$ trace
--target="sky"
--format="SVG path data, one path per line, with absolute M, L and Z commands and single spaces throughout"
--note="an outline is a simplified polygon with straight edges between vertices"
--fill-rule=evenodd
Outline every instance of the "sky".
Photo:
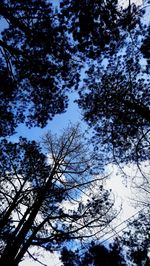
M 48 123 L 48 124 L 44 129 L 36 128 L 29 129 L 23 125 L 19 125 L 17 129 L 16 128 L 17 133 L 12 136 L 11 139 L 13 141 L 17 141 L 20 135 L 21 136 L 28 138 L 32 140 L 37 140 L 45 133 L 49 130 L 55 133 L 60 131 L 70 123 L 74 123 L 81 122 L 82 131 L 87 130 L 87 126 L 83 121 L 81 112 L 78 107 L 76 103 L 74 103 L 74 99 L 76 96 L 76 94 L 71 94 L 69 98 L 70 98 L 69 106 L 66 112 L 60 115 L 56 115 L 54 119 Z M 122 204 L 123 211 L 118 219 L 117 223 L 119 224 L 120 222 L 125 220 L 132 216 L 132 215 L 138 211 L 131 205 L 129 199 L 132 195 L 131 196 L 130 182 L 125 182 L 125 180 L 121 179 L 117 172 L 119 171 L 114 165 L 110 165 L 110 170 L 113 170 L 113 174 L 111 178 L 106 182 L 106 187 L 111 188 L 116 197 L 116 204 L 118 205 Z M 61 264 L 58 258 L 58 254 L 50 254 L 47 252 L 38 250 L 39 258 L 38 258 L 41 262 L 46 264 L 49 266 L 60 266 Z M 41 265 L 37 262 L 33 262 L 33 260 L 27 258 L 18 265 L 20 266 L 38 266 Z M 122 0 L 122 3 L 127 4 L 129 0 Z M 143 0 L 136 0 L 136 3 L 141 4 Z M 4 23 L 1 19 L 1 25 Z M 131 170 L 126 170 L 129 171 Z

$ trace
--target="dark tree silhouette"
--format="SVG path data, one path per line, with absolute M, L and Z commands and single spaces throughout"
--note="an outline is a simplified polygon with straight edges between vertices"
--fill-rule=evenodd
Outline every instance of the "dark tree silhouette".
M 150 236 L 150 218 L 149 209 L 147 208 L 148 209 L 143 209 L 139 214 L 137 218 L 133 220 L 128 223 L 128 227 L 124 233 L 123 233 L 122 237 L 116 240 L 116 244 L 118 241 L 125 251 L 126 250 L 127 259 L 132 262 L 137 266 L 142 266 L 140 265 L 148 266 L 150 263 L 149 251 L 150 247 L 150 240 L 149 242 Z
M 150 263 L 149 251 L 150 247 L 150 219 L 149 208 L 145 208 L 140 211 L 137 217 L 133 219 L 128 222 L 126 230 L 118 237 L 116 237 L 114 241 L 109 246 L 109 248 L 107 248 L 101 244 L 92 242 L 90 245 L 85 245 L 82 247 L 75 250 L 70 250 L 65 247 L 61 253 L 61 260 L 64 266 L 86 266 L 90 265 L 97 266 L 114 266 L 124 265 L 128 266 L 132 265 L 137 266 L 148 266 Z
M 84 249 L 73 251 L 69 250 L 66 248 L 63 249 L 61 253 L 61 259 L 63 263 L 64 266 L 91 266 L 89 265 L 98 266 L 127 266 L 127 265 L 123 256 L 122 251 L 118 244 L 116 243 L 109 248 L 106 248 L 105 246 L 92 242 L 85 251 Z
M 0 74 L 1 82 L 0 86 L 1 108 L 1 124 L 0 135 L 4 136 L 12 134 L 19 123 L 25 122 L 29 127 L 34 126 L 44 127 L 49 119 L 51 119 L 56 114 L 61 113 L 67 108 L 67 97 L 66 92 L 72 85 L 76 85 L 76 78 L 78 75 L 77 64 L 73 59 L 73 50 L 67 40 L 67 34 L 65 30 L 61 25 L 58 19 L 57 13 L 52 6 L 52 4 L 45 1 L 10 1 L 2 0 L 0 4 L 0 15 L 7 23 L 6 29 L 1 29 L 0 52 Z
M 18 265 L 30 246 L 36 246 L 44 248 L 51 251 L 57 247 L 60 248 L 62 243 L 69 241 L 69 239 L 83 239 L 99 233 L 104 230 L 116 215 L 116 212 L 112 209 L 114 202 L 109 192 L 103 188 L 100 178 L 93 176 L 92 172 L 95 171 L 96 162 L 94 158 L 94 153 L 90 154 L 89 145 L 84 144 L 81 133 L 77 127 L 72 127 L 65 130 L 59 138 L 49 133 L 45 136 L 42 142 L 46 149 L 48 157 L 42 153 L 41 149 L 36 142 L 29 142 L 22 138 L 19 142 L 14 144 L 4 141 L 1 144 L 1 168 L 0 183 L 1 189 L 0 193 L 1 201 L 0 235 L 1 239 L 1 257 L 0 262 L 2 266 Z
M 117 1 L 87 1 L 83 0 L 77 1 L 71 1 L 65 0 L 60 3 L 60 8 L 53 8 L 52 1 L 48 2 L 45 0 L 41 2 L 40 0 L 23 2 L 18 0 L 12 1 L 2 0 L 0 4 L 0 15 L 7 25 L 5 29 L 1 29 L 0 50 L 1 106 L 1 124 L 0 135 L 4 136 L 12 134 L 19 123 L 26 123 L 27 127 L 36 126 L 44 127 L 49 119 L 52 119 L 55 114 L 62 113 L 67 107 L 67 93 L 72 87 L 76 89 L 79 85 L 81 74 L 81 67 L 85 67 L 88 58 L 93 58 L 97 60 L 104 52 L 105 56 L 114 55 L 123 45 L 126 34 L 135 28 L 139 20 L 140 16 L 139 12 L 135 5 L 131 5 L 126 9 L 121 9 Z
M 77 46 L 79 52 L 84 53 L 87 57 L 92 58 L 97 60 L 98 57 L 104 53 L 108 55 L 109 54 L 114 54 L 116 49 L 120 48 L 127 32 L 134 28 L 139 20 L 139 12 L 136 6 L 129 4 L 129 7 L 125 9 L 121 8 L 121 6 L 118 0 L 113 1 L 109 0 L 108 1 L 94 0 L 84 0 L 74 1 L 70 0 L 65 0 L 60 3 L 61 11 L 60 16 L 61 22 L 68 29 L 76 43 L 76 48 Z
M 94 128 L 96 137 L 95 136 L 96 147 L 106 155 L 110 155 L 109 151 L 113 152 L 113 156 L 115 160 L 128 161 L 136 161 L 148 159 L 148 141 L 149 133 L 148 128 L 150 120 L 150 113 L 148 92 L 149 90 L 149 79 L 147 65 L 143 66 L 142 62 L 143 54 L 148 57 L 148 50 L 146 51 L 148 44 L 149 35 L 147 26 L 143 24 L 142 18 L 144 9 L 141 9 L 129 1 L 128 7 L 123 9 L 117 1 L 86 1 L 82 0 L 78 1 L 72 1 L 64 0 L 61 4 L 60 20 L 64 26 L 67 25 L 68 31 L 71 35 L 77 48 L 76 54 L 87 62 L 84 81 L 78 89 L 79 93 L 79 98 L 78 102 L 83 111 L 84 118 L 90 126 Z M 102 156 L 106 161 L 106 156 Z
M 142 44 L 141 49 L 142 52 L 144 56 L 148 61 L 148 64 L 150 64 L 150 47 L 149 49 L 150 45 L 150 26 L 149 26 L 145 35 L 146 35 Z
M 108 149 L 113 151 L 113 155 L 122 161 L 133 160 L 137 161 L 140 157 L 140 160 L 144 160 L 149 158 L 148 146 L 149 142 L 148 140 L 149 132 L 148 128 L 150 121 L 149 96 L 148 94 L 149 80 L 146 72 L 144 78 L 141 77 L 142 71 L 137 52 L 134 57 L 130 57 L 130 47 L 128 47 L 129 51 L 126 55 L 122 55 L 115 56 L 109 60 L 106 69 L 98 65 L 92 65 L 87 72 L 87 75 L 82 88 L 81 87 L 80 94 L 79 105 L 83 108 L 85 120 L 93 127 L 96 133 L 96 137 L 95 139 L 97 146 L 105 151 Z
M 84 118 L 95 131 L 95 137 L 96 147 L 109 156 L 112 152 L 115 159 L 116 160 L 124 162 L 129 160 L 132 161 L 145 160 L 149 158 L 148 145 L 149 147 L 149 131 L 148 129 L 150 121 L 149 93 L 149 77 L 147 69 L 147 63 L 142 63 L 143 56 L 140 50 L 148 41 L 148 36 L 142 45 L 143 39 L 142 41 L 143 36 L 147 34 L 148 28 L 144 26 L 141 20 L 137 21 L 132 30 L 126 29 L 125 34 L 121 42 L 120 46 L 115 48 L 113 53 L 110 54 L 105 52 L 101 55 L 92 60 L 89 61 L 85 75 L 84 81 L 79 91 L 79 98 L 78 102 L 83 111 Z M 133 9 L 133 13 L 132 16 L 136 15 L 136 10 Z M 90 35 L 93 41 L 94 37 Z M 121 32 L 124 32 L 123 27 Z M 117 43 L 121 40 L 119 39 Z

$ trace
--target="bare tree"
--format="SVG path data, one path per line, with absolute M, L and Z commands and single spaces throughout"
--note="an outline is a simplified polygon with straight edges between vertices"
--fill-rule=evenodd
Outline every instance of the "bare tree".
M 0 263 L 5 266 L 12 265 L 17 265 L 31 246 L 39 246 L 52 251 L 63 243 L 71 239 L 82 239 L 91 237 L 98 234 L 105 229 L 110 222 L 115 218 L 116 212 L 112 210 L 114 204 L 114 200 L 111 196 L 109 191 L 105 190 L 102 185 L 102 179 L 105 177 L 99 177 L 96 164 L 96 157 L 90 148 L 89 143 L 85 143 L 83 139 L 83 135 L 80 131 L 79 126 L 71 127 L 66 128 L 59 137 L 48 132 L 43 138 L 41 144 L 34 142 L 29 142 L 22 138 L 19 143 L 12 144 L 5 141 L 1 144 L 2 152 L 1 159 L 2 163 L 1 180 L 0 184 L 2 189 L 0 195 L 3 201 L 1 209 L 0 232 L 2 246 Z

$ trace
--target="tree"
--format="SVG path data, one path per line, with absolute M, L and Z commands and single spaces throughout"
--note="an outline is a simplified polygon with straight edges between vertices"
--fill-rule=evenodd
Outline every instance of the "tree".
M 71 35 L 74 41 L 77 48 L 77 52 L 82 53 L 82 59 L 86 57 L 89 58 L 96 59 L 105 54 L 105 56 L 112 55 L 115 53 L 115 50 L 121 47 L 127 32 L 131 30 L 135 27 L 139 20 L 139 13 L 138 8 L 134 5 L 129 4 L 128 8 L 123 9 L 120 4 L 118 0 L 111 1 L 111 0 L 106 1 L 100 0 L 83 0 L 75 1 L 69 0 L 65 0 L 60 3 L 61 12 L 59 16 L 62 24 L 63 24 Z
M 119 236 L 115 238 L 113 242 L 109 246 L 109 248 L 107 248 L 101 244 L 92 242 L 76 250 L 69 250 L 66 248 L 63 249 L 61 253 L 61 259 L 64 266 L 86 266 L 90 265 L 99 266 L 97 265 L 103 266 L 107 265 L 111 266 L 118 265 L 129 265 L 142 266 L 140 265 L 148 266 L 150 262 L 149 252 L 150 246 L 149 240 L 150 234 L 149 236 L 150 228 L 150 220 L 149 209 L 144 208 L 138 213 L 137 217 L 129 221 L 127 225 L 127 229 Z
M 133 220 L 128 223 L 128 227 L 121 237 L 115 241 L 118 242 L 118 240 L 120 244 L 126 252 L 127 258 L 130 262 L 132 262 L 137 266 L 142 266 L 140 265 L 148 266 L 150 262 L 149 252 L 150 246 L 149 237 L 150 239 L 150 220 L 149 209 L 143 209 L 143 210 L 139 212 L 138 217 L 133 219 Z M 133 265 L 132 263 L 130 264 Z
M 67 34 L 59 22 L 57 14 L 52 5 L 46 1 L 27 1 L 23 2 L 18 0 L 12 1 L 2 0 L 0 4 L 0 16 L 7 24 L 1 33 L 0 48 L 0 56 L 1 100 L 1 124 L 0 135 L 3 136 L 11 135 L 19 123 L 25 122 L 28 127 L 35 126 L 44 127 L 49 119 L 52 119 L 55 114 L 63 113 L 67 106 L 67 97 L 66 92 L 71 86 L 76 84 L 76 78 L 78 75 L 77 66 L 77 62 L 73 61 L 73 51 L 68 42 Z
M 89 265 L 98 266 L 108 266 L 106 265 L 113 266 L 123 266 L 127 265 L 122 254 L 122 251 L 120 247 L 116 244 L 112 245 L 110 248 L 106 248 L 106 247 L 97 243 L 91 242 L 91 243 L 84 251 L 84 248 L 80 250 L 78 249 L 75 251 L 68 250 L 67 248 L 64 248 L 61 253 L 61 259 L 63 263 L 64 266 L 91 266 Z
M 89 63 L 85 75 L 83 84 L 79 90 L 79 98 L 78 102 L 83 111 L 84 118 L 94 130 L 95 134 L 95 138 L 93 141 L 103 154 L 108 155 L 113 154 L 113 159 L 118 162 L 137 162 L 149 159 L 149 133 L 150 113 L 148 92 L 149 90 L 149 78 L 147 68 L 147 63 L 144 65 L 141 64 L 143 57 L 140 51 L 141 45 L 141 39 L 147 30 L 145 30 L 141 19 L 141 23 L 137 24 L 131 31 L 126 31 L 126 35 L 120 47 L 115 49 L 114 53 L 109 55 L 104 54 Z
M 129 161 L 147 160 L 149 157 L 148 149 L 149 143 L 149 132 L 148 128 L 150 120 L 150 115 L 148 95 L 148 77 L 145 72 L 145 78 L 141 78 L 142 71 L 139 62 L 138 55 L 135 54 L 136 58 L 130 58 L 129 52 L 125 55 L 118 55 L 110 59 L 106 69 L 104 69 L 98 65 L 92 65 L 87 72 L 87 77 L 83 86 L 80 91 L 80 98 L 78 101 L 84 112 L 84 117 L 88 124 L 93 127 L 96 133 L 95 142 L 100 149 L 113 151 L 114 158 L 124 161 Z
M 126 34 L 136 27 L 140 17 L 139 12 L 135 5 L 131 5 L 126 9 L 121 9 L 117 0 L 113 1 L 87 1 L 83 0 L 77 1 L 71 1 L 65 0 L 60 3 L 60 7 L 55 9 L 52 4 L 53 1 L 29 1 L 23 2 L 20 0 L 10 1 L 2 0 L 0 4 L 0 17 L 5 21 L 6 27 L 1 31 L 0 52 L 1 104 L 1 127 L 0 136 L 7 136 L 13 134 L 16 128 L 19 123 L 24 123 L 28 126 L 38 126 L 43 127 L 47 124 L 48 120 L 53 118 L 55 114 L 61 113 L 66 110 L 68 100 L 67 93 L 71 88 L 76 89 L 79 85 L 82 78 L 82 73 L 81 68 L 85 68 L 88 59 L 96 59 L 114 55 L 123 45 Z
M 147 31 L 145 35 L 146 35 L 143 42 L 141 46 L 141 50 L 144 56 L 148 61 L 148 64 L 150 64 L 150 49 L 149 51 L 150 43 L 150 27 L 149 25 Z
M 99 233 L 106 228 L 109 223 L 113 220 L 117 213 L 111 209 L 114 203 L 109 192 L 103 188 L 101 179 L 96 176 L 94 179 L 96 163 L 94 155 L 90 153 L 89 147 L 83 142 L 81 133 L 77 127 L 72 127 L 65 130 L 60 137 L 54 136 L 49 132 L 43 139 L 42 146 L 47 150 L 47 157 L 42 151 L 39 144 L 22 139 L 17 143 L 10 143 L 5 140 L 1 142 L 1 167 L 0 184 L 1 188 L 0 195 L 2 204 L 1 205 L 0 233 L 1 239 L 1 256 L 0 263 L 5 266 L 11 265 L 16 266 L 21 260 L 31 246 L 41 247 L 51 251 L 60 246 L 71 239 L 83 239 Z
M 94 127 L 96 147 L 103 153 L 101 158 L 104 158 L 104 154 L 110 156 L 110 151 L 113 152 L 113 158 L 118 162 L 145 160 L 149 158 L 148 145 L 150 114 L 148 94 L 149 84 L 147 62 L 143 67 L 142 63 L 143 55 L 148 58 L 148 53 L 145 48 L 148 46 L 149 32 L 148 26 L 143 24 L 143 20 L 144 9 L 138 7 L 130 1 L 127 8 L 122 8 L 118 1 L 95 1 L 87 0 L 73 1 L 65 0 L 60 3 L 60 8 L 59 19 L 68 32 L 68 34 L 72 40 L 72 45 L 76 47 L 76 56 L 83 61 L 86 67 L 83 83 L 77 87 L 79 95 L 78 105 L 82 108 L 84 118 L 93 129 Z

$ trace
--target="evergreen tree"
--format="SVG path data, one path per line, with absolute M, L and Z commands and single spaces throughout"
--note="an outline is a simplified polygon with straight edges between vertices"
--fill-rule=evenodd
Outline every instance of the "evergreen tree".
M 148 62 L 143 62 L 143 53 L 148 59 L 148 52 L 145 53 L 149 37 L 149 30 L 148 26 L 144 25 L 143 21 L 141 17 L 140 10 L 133 5 L 129 5 L 128 9 L 120 11 L 115 21 L 115 25 L 118 31 L 115 42 L 109 33 L 111 41 L 107 44 L 108 48 L 101 49 L 99 46 L 94 49 L 100 49 L 101 53 L 95 56 L 93 60 L 89 60 L 85 73 L 85 77 L 81 86 L 78 90 L 79 94 L 78 104 L 82 108 L 85 121 L 87 121 L 89 126 L 94 129 L 94 133 L 93 142 L 102 155 L 100 159 L 104 158 L 104 160 L 108 159 L 112 162 L 138 162 L 149 159 L 149 128 L 150 118 L 149 95 L 149 83 Z M 92 11 L 93 21 L 99 25 L 102 20 L 100 10 L 97 16 Z M 131 16 L 133 24 L 128 19 L 128 25 L 124 26 L 123 19 L 125 14 Z M 88 57 L 86 50 L 90 47 L 88 42 L 84 44 L 84 51 L 81 53 Z M 113 14 L 116 7 L 116 1 L 113 1 L 114 9 L 105 8 L 104 12 L 111 11 Z M 90 40 L 94 41 L 94 37 L 87 28 Z M 105 45 L 105 38 L 99 43 Z M 112 26 L 109 22 L 109 30 L 112 31 Z M 111 14 L 108 18 L 112 21 Z M 147 36 L 146 37 L 143 43 L 143 36 Z M 88 5 L 91 1 L 85 1 Z M 80 29 L 80 35 L 83 33 Z M 97 12 L 96 6 L 94 11 Z M 96 47 L 92 44 L 93 49 Z M 91 10 L 90 5 L 88 10 Z M 79 44 L 82 43 L 78 40 Z M 112 52 L 112 47 L 114 47 Z
M 61 25 L 58 19 L 57 11 L 53 8 L 52 4 L 45 1 L 34 0 L 30 1 L 11 1 L 2 0 L 0 4 L 0 15 L 7 24 L 5 28 L 1 30 L 0 51 L 0 61 L 1 95 L 0 93 L 1 101 L 1 124 L 0 135 L 4 136 L 12 134 L 19 123 L 25 122 L 28 127 L 35 126 L 44 127 L 47 123 L 48 119 L 52 119 L 55 114 L 63 113 L 67 106 L 67 97 L 66 92 L 71 86 L 76 84 L 77 68 L 77 64 L 73 59 L 73 52 L 71 47 L 68 42 L 67 34 L 65 30 Z
M 139 266 L 143 265 L 144 266 L 148 266 L 150 263 L 149 251 L 150 247 L 150 240 L 149 242 L 150 236 L 150 220 L 149 209 L 147 208 L 148 209 L 143 209 L 139 214 L 137 218 L 132 220 L 128 223 L 128 227 L 121 237 L 122 238 L 117 239 L 116 242 L 117 243 L 119 242 L 120 244 L 126 252 L 127 258 L 131 265 Z
M 123 256 L 121 248 L 116 244 L 112 245 L 110 248 L 106 248 L 105 246 L 92 242 L 85 251 L 84 249 L 74 251 L 74 252 L 65 248 L 62 251 L 61 255 L 61 259 L 63 263 L 64 266 L 91 266 L 89 265 L 98 266 L 125 266 L 127 265 Z

